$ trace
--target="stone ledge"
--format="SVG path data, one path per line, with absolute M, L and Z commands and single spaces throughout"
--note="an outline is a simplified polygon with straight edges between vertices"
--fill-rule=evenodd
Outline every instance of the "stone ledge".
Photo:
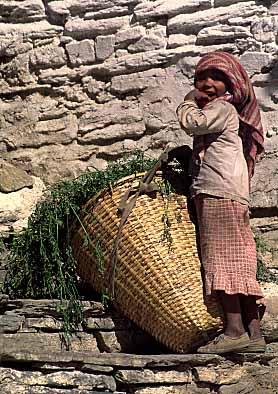
M 85 365 L 118 367 L 133 368 L 147 368 L 151 369 L 164 368 L 175 368 L 186 365 L 191 367 L 202 366 L 216 366 L 222 364 L 226 361 L 238 364 L 255 362 L 259 362 L 263 365 L 278 359 L 278 352 L 254 353 L 228 354 L 224 356 L 209 354 L 169 354 L 147 355 L 138 355 L 123 353 L 99 353 L 86 351 L 78 352 L 67 351 L 47 353 L 26 352 L 10 352 L 7 350 L 0 352 L 0 364 L 3 365 L 14 363 L 19 363 L 33 365 L 44 363 L 51 365 L 56 365 L 56 364 L 68 366 L 73 365 L 78 369 Z

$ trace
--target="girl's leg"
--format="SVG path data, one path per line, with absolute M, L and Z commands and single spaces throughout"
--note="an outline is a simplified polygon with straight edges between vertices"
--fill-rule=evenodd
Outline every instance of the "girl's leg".
M 241 310 L 240 303 L 240 299 L 238 294 L 232 295 L 228 295 L 223 291 L 218 291 L 223 308 L 226 319 L 226 325 L 225 332 L 217 337 L 206 345 L 199 348 L 198 351 L 200 353 L 212 353 L 219 354 L 231 352 L 237 352 L 244 351 L 250 345 L 250 340 L 248 335 L 245 330 L 242 320 Z
M 227 294 L 223 291 L 218 291 L 218 292 L 222 305 L 226 319 L 226 323 L 225 334 L 226 335 L 233 338 L 239 337 L 246 332 L 244 326 L 242 319 L 242 314 L 240 301 L 240 297 L 238 294 L 230 295 Z
M 251 340 L 255 339 L 262 338 L 261 328 L 260 326 L 259 307 L 256 302 L 256 298 L 253 296 L 248 296 L 240 295 L 240 303 L 242 312 L 243 320 L 245 327 L 248 328 L 249 333 L 250 337 Z

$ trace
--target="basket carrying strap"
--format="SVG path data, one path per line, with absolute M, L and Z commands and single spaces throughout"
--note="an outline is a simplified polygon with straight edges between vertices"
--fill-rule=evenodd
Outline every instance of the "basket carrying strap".
M 139 185 L 135 188 L 131 187 L 126 191 L 121 200 L 118 208 L 118 212 L 121 216 L 121 220 L 119 226 L 114 245 L 111 255 L 111 264 L 109 268 L 108 277 L 108 281 L 109 285 L 108 292 L 111 299 L 115 298 L 114 297 L 114 287 L 116 267 L 117 258 L 117 254 L 118 248 L 124 225 L 127 219 L 136 203 L 138 197 L 142 194 L 147 194 L 151 193 L 155 191 L 159 191 L 158 185 L 151 183 L 156 173 L 161 167 L 163 163 L 167 162 L 168 158 L 168 153 L 171 148 L 167 146 L 154 165 L 144 176 L 139 182 Z

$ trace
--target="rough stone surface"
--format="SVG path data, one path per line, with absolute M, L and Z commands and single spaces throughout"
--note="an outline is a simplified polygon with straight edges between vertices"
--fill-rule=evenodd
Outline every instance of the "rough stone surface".
M 146 3 L 148 4 L 142 3 L 135 7 L 134 11 L 136 19 L 140 21 L 150 20 L 161 17 L 169 17 L 180 14 L 189 14 L 195 12 L 193 11 L 209 8 L 212 6 L 209 0 L 189 0 L 185 2 L 182 0 L 172 0 L 171 2 L 164 0 L 159 0 L 157 1 L 151 1 Z
M 100 35 L 105 35 L 115 33 L 120 29 L 128 26 L 129 18 L 127 17 L 118 17 L 100 20 L 83 20 L 80 18 L 76 18 L 68 21 L 65 25 L 65 33 L 70 36 L 77 39 L 94 38 Z
M 250 76 L 254 75 L 253 74 L 261 72 L 263 68 L 269 66 L 273 60 L 273 58 L 271 54 L 258 52 L 253 52 L 249 51 L 251 52 L 247 52 L 240 57 L 240 61 Z
M 32 177 L 32 188 L 28 187 L 24 187 L 18 191 L 14 191 L 7 193 L 0 192 L 0 231 L 2 232 L 19 231 L 24 228 L 27 224 L 28 218 L 38 202 L 42 196 L 45 186 L 43 182 L 40 178 L 36 177 Z M 21 178 L 20 180 L 20 185 L 23 186 Z M 12 184 L 16 185 L 15 184 L 14 179 Z M 29 185 L 31 181 L 28 179 Z
M 200 31 L 197 35 L 196 45 L 212 45 L 224 43 L 229 42 L 235 42 L 235 40 L 245 38 L 245 39 L 251 36 L 249 29 L 243 26 L 230 26 L 220 25 L 218 26 L 214 26 L 205 28 Z
M 96 56 L 98 60 L 102 61 L 106 59 L 114 53 L 115 37 L 114 35 L 110 35 L 106 36 L 98 36 L 96 39 Z
M 70 60 L 70 63 L 74 66 L 76 66 L 84 64 L 93 64 L 96 58 L 95 55 L 95 50 L 94 41 L 92 40 L 85 39 L 79 42 L 71 42 L 65 46 Z
M 181 14 L 169 19 L 168 24 L 168 29 L 171 34 L 176 33 L 182 33 L 189 34 L 198 33 L 202 28 L 210 26 L 214 26 L 215 24 L 224 23 L 232 18 L 241 17 L 247 17 L 255 15 L 261 12 L 262 13 L 264 9 L 260 7 L 255 6 L 255 3 L 251 1 L 252 2 L 246 2 L 234 4 L 226 7 L 219 7 L 212 9 L 201 11 L 191 14 Z
M 23 188 L 27 187 L 31 188 L 33 185 L 33 181 L 32 177 L 28 175 L 25 171 L 10 164 L 4 161 L 0 161 L 0 192 L 5 193 L 14 192 Z
M 42 0 L 24 0 L 19 2 L 18 1 L 2 2 L 0 8 L 1 22 L 8 23 L 21 23 L 32 22 L 40 20 L 46 18 L 45 9 Z
M 30 67 L 41 69 L 46 68 L 57 68 L 62 66 L 66 64 L 67 60 L 66 55 L 63 48 L 59 47 L 56 45 L 45 45 L 45 46 L 37 48 L 31 51 L 30 58 Z

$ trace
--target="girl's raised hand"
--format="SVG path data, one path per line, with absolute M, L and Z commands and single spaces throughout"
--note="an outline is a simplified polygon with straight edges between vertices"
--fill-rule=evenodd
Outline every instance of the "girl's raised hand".
M 210 100 L 208 95 L 204 92 L 201 91 L 197 89 L 194 89 L 185 95 L 184 100 L 192 100 L 196 102 L 199 108 L 203 108 Z
M 184 100 L 193 100 L 198 102 L 199 100 L 203 100 L 208 99 L 208 95 L 205 93 L 197 89 L 194 89 L 189 92 L 189 94 L 188 92 L 184 98 Z

